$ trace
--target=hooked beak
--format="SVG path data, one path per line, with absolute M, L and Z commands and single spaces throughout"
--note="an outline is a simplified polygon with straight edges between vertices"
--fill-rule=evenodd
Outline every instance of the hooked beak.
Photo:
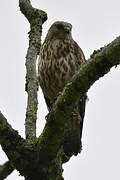
M 65 26 L 65 31 L 68 35 L 71 31 L 71 28 L 67 26 L 66 28 Z

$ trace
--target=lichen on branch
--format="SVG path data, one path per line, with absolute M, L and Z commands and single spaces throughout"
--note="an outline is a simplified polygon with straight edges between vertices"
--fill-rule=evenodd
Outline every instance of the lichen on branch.
M 55 105 L 48 117 L 47 123 L 44 129 L 42 136 L 38 142 L 39 147 L 40 147 L 42 143 L 42 146 L 44 149 L 46 144 L 47 146 L 47 151 L 49 152 L 53 152 L 54 156 L 57 151 L 58 147 L 62 142 L 62 138 L 64 135 L 64 129 L 66 125 L 70 118 L 72 110 L 74 106 L 79 100 L 88 90 L 93 84 L 94 82 L 104 75 L 109 72 L 112 67 L 120 64 L 120 37 L 118 37 L 111 43 L 107 46 L 99 50 L 98 53 L 94 54 L 91 59 L 90 58 L 87 62 L 74 77 L 72 81 L 69 83 L 67 85 L 64 89 L 61 95 L 58 97 Z M 52 147 L 53 149 L 53 144 L 55 144 L 54 149 L 54 151 L 51 151 Z
M 5 162 L 3 165 L 0 165 L 0 179 L 2 180 L 6 178 L 7 176 L 13 172 L 14 168 L 10 161 Z
M 52 110 L 49 114 L 45 127 L 37 142 L 36 141 L 36 130 L 37 108 L 38 104 L 37 95 L 38 87 L 36 71 L 36 62 L 40 49 L 41 43 L 42 25 L 47 18 L 46 12 L 33 8 L 29 0 L 19 0 L 19 4 L 21 12 L 23 13 L 28 20 L 30 24 L 29 41 L 29 46 L 26 57 L 26 90 L 28 94 L 28 102 L 27 107 L 25 124 L 26 130 L 26 136 L 27 140 L 23 139 L 10 125 L 0 111 L 0 143 L 4 151 L 8 157 L 13 166 L 13 170 L 15 167 L 26 179 L 50 179 L 49 177 L 51 174 L 51 179 L 62 179 L 62 169 L 60 165 L 62 165 L 61 157 L 62 155 L 61 145 L 63 140 L 64 135 L 64 131 L 70 118 L 72 110 L 75 105 L 84 95 L 93 84 L 96 81 L 110 71 L 111 68 L 120 64 L 120 37 L 116 38 L 113 42 L 97 51 L 93 53 L 88 61 L 67 85 L 64 89 L 62 93 L 58 98 Z M 6 166 L 1 166 L 2 168 Z
M 47 19 L 47 14 L 43 11 L 32 7 L 32 6 L 29 0 L 19 0 L 19 4 L 21 12 L 23 13 L 28 20 L 30 24 L 29 41 L 29 45 L 26 57 L 26 82 L 25 89 L 28 95 L 27 104 L 26 114 L 25 125 L 25 129 L 26 139 L 33 140 L 35 140 L 36 136 L 36 128 L 37 112 L 38 100 L 37 95 L 38 87 L 38 83 L 36 71 L 36 63 L 37 57 L 39 54 L 40 49 L 41 45 L 42 26 L 42 25 Z
M 64 135 L 64 130 L 70 117 L 72 109 L 78 100 L 86 93 L 93 83 L 109 71 L 112 67 L 120 64 L 120 36 L 111 43 L 96 53 L 93 54 L 92 58 L 88 60 L 88 62 L 83 66 L 70 83 L 68 83 L 61 95 L 58 98 L 54 107 L 48 116 L 48 120 L 42 133 L 36 142 L 31 141 L 31 142 L 27 141 L 20 137 L 17 131 L 13 130 L 11 126 L 8 123 L 5 117 L 0 112 L 0 143 L 4 151 L 16 169 L 23 175 L 28 178 L 33 177 L 49 177 L 48 172 L 54 174 L 54 165 L 56 168 L 56 163 L 59 164 L 58 160 L 57 156 L 60 151 L 60 146 L 62 142 Z M 58 167 L 58 173 L 63 172 Z M 52 168 L 50 172 L 50 170 L 52 164 Z M 34 168 L 33 166 L 34 163 Z

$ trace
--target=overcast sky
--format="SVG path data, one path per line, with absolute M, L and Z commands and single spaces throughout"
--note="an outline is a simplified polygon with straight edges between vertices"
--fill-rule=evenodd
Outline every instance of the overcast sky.
M 83 144 L 83 150 L 81 154 L 76 157 L 73 157 L 68 163 L 64 165 L 64 174 L 65 180 L 108 180 L 120 180 L 120 154 L 119 156 L 120 148 L 120 121 L 120 66 L 113 69 L 106 75 L 94 84 L 90 89 L 88 93 L 89 100 L 87 104 L 85 120 L 82 140 Z M 17 1 L 4 0 L 0 2 L 0 21 L 1 23 L 0 28 L 0 81 L 0 109 L 8 120 L 12 127 L 19 131 L 20 135 L 24 138 L 24 123 L 26 103 L 26 94 L 24 90 L 25 78 L 25 58 L 28 45 L 28 37 L 29 25 L 24 16 L 20 13 Z M 120 35 L 120 0 L 89 0 L 91 1 L 85 0 L 84 1 L 78 0 L 59 0 L 61 1 L 53 0 L 45 0 L 41 1 L 35 0 L 31 0 L 34 7 L 47 11 L 48 18 L 43 27 L 43 40 L 49 27 L 54 21 L 61 20 L 69 22 L 73 25 L 73 37 L 83 50 L 87 59 L 94 50 L 106 45 Z M 47 109 L 43 98 L 41 90 L 39 92 L 39 108 L 37 126 L 37 134 L 39 135 L 42 130 L 45 122 L 44 118 L 47 113 Z M 6 180 L 23 180 L 24 178 L 20 176 L 18 172 L 14 171 Z M 0 148 L 0 164 L 4 163 L 7 159 L 5 154 Z

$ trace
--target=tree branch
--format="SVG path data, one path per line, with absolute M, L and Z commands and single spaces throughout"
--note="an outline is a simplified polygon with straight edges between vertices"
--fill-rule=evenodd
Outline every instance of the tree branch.
M 18 132 L 13 129 L 12 128 L 8 123 L 6 119 L 2 114 L 0 111 L 0 143 L 4 152 L 5 152 L 7 156 L 10 161 L 10 162 L 13 166 L 13 168 L 17 169 L 20 173 L 22 175 L 30 174 L 30 173 L 36 166 L 36 162 L 34 166 L 33 164 L 37 161 L 37 157 L 36 148 L 34 142 L 28 142 L 21 137 L 18 133 Z
M 55 106 L 49 115 L 48 118 L 47 122 L 42 134 L 39 139 L 38 144 L 38 149 L 40 149 L 40 155 L 43 152 L 47 154 L 45 156 L 47 160 L 55 157 L 60 145 L 62 142 L 64 135 L 64 130 L 67 125 L 68 120 L 69 121 L 73 107 L 88 90 L 94 82 L 104 75 L 109 72 L 112 67 L 117 65 L 120 64 L 120 37 L 118 37 L 111 43 L 107 46 L 99 50 L 94 52 L 90 59 L 88 61 L 80 70 L 78 74 L 74 76 L 72 82 L 68 83 L 66 87 L 64 88 L 63 92 L 58 98 Z
M 48 116 L 48 120 L 42 133 L 37 142 L 24 140 L 8 123 L 5 117 L 4 117 L 0 111 L 0 143 L 4 151 L 8 157 L 10 161 L 6 163 L 0 167 L 1 172 L 6 169 L 8 164 L 10 163 L 27 179 L 40 179 L 41 175 L 42 179 L 46 179 L 43 177 L 49 177 L 46 175 L 51 173 L 51 165 L 52 167 L 52 172 L 55 173 L 54 168 L 59 169 L 57 166 L 59 164 L 61 156 L 60 148 L 63 141 L 64 135 L 64 131 L 70 118 L 73 109 L 75 105 L 82 97 L 86 93 L 93 83 L 109 71 L 114 65 L 118 65 L 120 62 L 120 37 L 119 37 L 107 46 L 94 53 L 85 65 L 80 69 L 79 73 L 75 76 L 71 82 L 67 84 L 62 93 L 58 98 L 55 105 L 52 110 Z M 39 52 L 41 44 L 41 37 L 42 25 L 47 18 L 46 13 L 40 10 L 33 8 L 29 0 L 19 0 L 19 5 L 22 13 L 23 13 L 30 23 L 29 43 L 29 47 L 27 52 L 26 61 L 26 90 L 28 94 L 28 102 L 27 107 L 25 124 L 26 128 L 26 138 L 29 140 L 34 140 L 36 136 L 37 103 L 38 105 L 37 95 L 38 85 L 37 81 L 36 68 L 36 64 L 37 56 Z M 55 161 L 57 155 L 58 161 Z M 62 172 L 62 170 L 59 171 Z
M 25 129 L 26 139 L 34 140 L 36 137 L 36 128 L 37 112 L 38 100 L 37 96 L 38 86 L 38 82 L 36 72 L 36 65 L 37 55 L 39 54 L 41 43 L 42 25 L 47 18 L 46 12 L 33 8 L 29 0 L 19 0 L 19 4 L 21 12 L 23 13 L 28 20 L 30 24 L 29 41 L 29 46 L 26 57 L 26 92 L 28 93 L 28 97 L 26 114 L 25 125 Z
M 19 0 L 19 4 L 21 12 L 23 13 L 28 20 L 31 19 L 31 15 L 33 11 L 33 8 L 31 4 L 30 0 Z
M 63 140 L 64 134 L 64 130 L 69 120 L 74 106 L 85 93 L 86 93 L 93 83 L 105 74 L 114 66 L 120 64 L 120 37 L 119 37 L 107 46 L 101 49 L 92 55 L 90 60 L 82 67 L 77 75 L 73 78 L 72 82 L 68 83 L 63 92 L 58 98 L 54 107 L 48 116 L 48 120 L 43 131 L 43 132 L 39 138 L 37 143 L 26 141 L 14 130 L 12 128 L 7 122 L 6 118 L 5 118 L 0 111 L 0 143 L 4 151 L 14 166 L 21 174 L 25 176 L 26 179 L 30 179 L 32 177 L 40 177 L 40 176 L 44 177 L 49 172 L 51 173 L 50 169 L 51 165 L 56 165 L 58 161 L 53 161 L 57 156 L 61 146 Z M 33 52 L 36 52 L 37 57 L 37 51 L 34 45 Z M 30 51 L 32 58 L 32 49 L 28 49 Z M 28 52 L 28 59 L 30 59 L 30 55 Z M 54 167 L 51 171 L 54 172 Z M 28 84 L 27 89 L 30 88 Z M 57 158 L 59 158 L 62 156 L 58 156 Z
M 7 178 L 7 176 L 13 172 L 14 168 L 11 163 L 12 162 L 8 161 L 6 162 L 2 165 L 0 165 L 0 180 L 2 180 L 6 178 Z
M 2 148 L 10 160 L 14 159 L 15 157 L 14 158 L 14 153 L 18 153 L 19 150 L 19 152 L 24 151 L 24 148 L 23 147 L 26 143 L 26 142 L 18 133 L 18 132 L 13 129 L 12 128 L 8 123 L 6 119 L 2 114 L 0 111 L 0 143 L 2 147 Z M 22 147 L 23 149 L 21 149 Z

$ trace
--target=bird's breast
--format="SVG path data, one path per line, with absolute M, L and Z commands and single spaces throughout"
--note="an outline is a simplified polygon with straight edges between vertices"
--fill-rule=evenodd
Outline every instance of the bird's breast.
M 80 65 L 76 63 L 76 59 L 75 58 L 74 53 L 72 53 L 72 49 L 69 45 L 69 44 L 62 43 L 58 43 L 58 41 L 55 42 L 48 45 L 49 44 L 44 44 L 41 50 L 40 60 L 39 61 L 39 79 L 42 90 L 43 88 L 44 94 L 47 94 L 51 100 L 52 99 L 53 99 L 62 91 L 66 84 L 70 81 L 73 76 L 78 70 L 80 67 Z

